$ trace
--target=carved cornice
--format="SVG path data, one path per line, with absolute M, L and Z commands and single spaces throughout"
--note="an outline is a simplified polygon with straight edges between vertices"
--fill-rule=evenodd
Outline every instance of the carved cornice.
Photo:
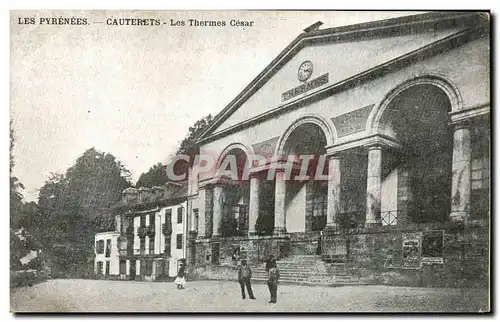
M 327 155 L 335 155 L 342 151 L 354 148 L 360 147 L 369 149 L 373 147 L 377 147 L 381 148 L 386 147 L 396 149 L 401 149 L 403 145 L 396 140 L 390 137 L 379 134 L 375 134 L 370 136 L 347 142 L 343 143 L 327 148 Z
M 463 126 L 467 126 L 469 121 L 473 118 L 479 116 L 485 115 L 490 113 L 490 101 L 485 103 L 479 104 L 456 111 L 450 112 L 451 124 L 458 127 Z

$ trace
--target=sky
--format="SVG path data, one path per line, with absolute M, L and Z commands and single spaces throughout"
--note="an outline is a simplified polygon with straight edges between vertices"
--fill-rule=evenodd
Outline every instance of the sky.
M 216 115 L 295 38 L 307 27 L 318 21 L 324 22 L 321 29 L 418 13 L 414 12 L 330 12 L 197 11 L 11 11 L 10 38 L 10 115 L 15 136 L 13 173 L 25 187 L 23 194 L 27 201 L 37 200 L 39 190 L 52 173 L 64 173 L 84 151 L 92 147 L 104 152 L 111 153 L 131 171 L 134 184 L 142 173 L 158 162 L 165 163 L 174 153 L 194 122 L 210 113 Z M 254 21 L 253 27 L 170 27 L 170 20 L 190 20 L 232 20 Z M 146 18 L 161 19 L 161 26 L 108 26 L 105 21 L 110 18 Z M 90 24 L 83 26 L 39 25 L 39 19 L 45 17 L 85 17 Z M 19 24 L 18 18 L 34 17 L 37 24 Z

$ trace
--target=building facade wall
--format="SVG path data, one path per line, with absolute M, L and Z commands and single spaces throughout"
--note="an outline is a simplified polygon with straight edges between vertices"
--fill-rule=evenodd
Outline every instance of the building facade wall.
M 199 154 L 218 157 L 231 146 L 238 146 L 250 154 L 259 153 L 259 144 L 268 142 L 267 154 L 277 155 L 291 129 L 299 120 L 306 119 L 320 122 L 328 143 L 327 150 L 332 151 L 340 146 L 348 146 L 379 133 L 378 123 L 382 111 L 393 94 L 405 85 L 420 79 L 438 79 L 449 86 L 443 91 L 450 95 L 451 115 L 464 111 L 474 111 L 478 107 L 490 107 L 489 63 L 490 47 L 488 34 L 479 38 L 382 75 L 353 87 L 262 120 L 250 126 L 202 142 Z M 452 286 L 465 282 L 467 273 L 459 272 L 459 267 L 480 271 L 477 276 L 484 277 L 487 260 L 484 246 L 488 228 L 484 223 L 464 229 L 456 226 L 453 222 L 414 224 L 406 216 L 409 201 L 413 199 L 409 184 L 412 169 L 398 167 L 383 173 L 376 189 L 380 189 L 380 212 L 398 214 L 396 223 L 373 227 L 351 228 L 336 238 L 344 243 L 344 258 L 354 270 L 364 272 L 380 283 L 417 285 L 431 283 Z M 215 172 L 194 175 L 192 192 L 196 190 L 199 215 L 197 237 L 193 240 L 195 272 L 200 278 L 221 278 L 234 279 L 234 268 L 231 264 L 231 253 L 235 243 L 245 248 L 251 263 L 260 265 L 269 253 L 281 257 L 291 255 L 313 255 L 326 246 L 322 240 L 321 233 L 312 229 L 312 194 L 308 186 L 287 185 L 285 200 L 285 226 L 288 234 L 283 235 L 222 238 L 218 236 L 212 236 L 214 215 L 214 186 L 207 183 Z M 444 31 L 332 45 L 310 46 L 300 51 L 213 132 L 217 134 L 238 124 L 283 106 L 281 94 L 297 86 L 296 69 L 303 60 L 311 60 L 316 65 L 312 78 L 329 72 L 329 83 L 317 88 L 317 92 L 330 85 L 454 33 L 456 28 Z M 423 265 L 417 269 L 398 267 L 398 260 L 402 255 L 402 240 L 405 233 L 423 234 L 431 229 L 443 231 L 445 238 L 443 263 Z M 335 127 L 334 118 L 359 109 L 367 110 L 362 129 L 353 133 L 341 133 L 342 129 Z M 375 156 L 380 156 L 380 150 L 369 154 L 363 166 L 372 167 L 365 176 L 368 186 Z M 392 135 L 390 127 L 380 127 L 381 134 Z M 478 266 L 474 268 L 472 258 L 480 258 Z M 300 100 L 306 93 L 291 100 Z M 480 115 L 471 112 L 468 117 Z M 468 138 L 462 133 L 460 139 Z M 366 201 L 363 207 L 370 208 Z M 386 155 L 378 161 L 384 162 Z M 366 189 L 374 189 L 373 185 Z
M 177 272 L 177 262 L 186 257 L 188 216 L 187 209 L 187 201 L 172 205 L 154 208 L 150 210 L 143 210 L 130 213 L 126 213 L 121 214 L 122 222 L 129 222 L 133 225 L 128 233 L 126 225 L 122 225 L 122 237 L 126 240 L 122 245 L 121 258 L 123 272 L 120 273 L 122 279 L 132 279 L 150 281 L 154 281 L 159 278 L 163 278 L 176 276 Z M 141 217 L 144 217 L 143 222 L 146 228 L 152 226 L 154 230 L 154 235 L 148 232 L 143 239 L 144 244 L 141 252 L 141 239 L 138 232 L 141 228 Z M 171 234 L 165 235 L 164 229 L 167 214 L 171 215 Z M 181 210 L 180 220 L 178 220 L 178 212 L 180 208 Z M 154 216 L 154 227 L 152 221 L 150 216 Z M 179 245 L 177 245 L 178 237 L 179 236 Z M 128 252 L 131 248 L 132 252 Z M 165 246 L 170 245 L 170 248 Z
M 104 233 L 99 233 L 95 235 L 95 246 L 94 272 L 96 275 L 113 276 L 119 276 L 119 262 L 118 241 L 119 233 L 115 232 L 106 232 Z M 104 248 L 102 253 L 98 253 L 97 244 L 102 240 Z M 98 270 L 100 264 L 97 263 L 102 263 L 102 270 L 100 274 Z M 106 266 L 109 265 L 109 274 L 106 274 L 107 271 Z M 105 256 L 107 255 L 107 247 L 109 247 L 109 256 Z M 106 246 L 109 240 L 111 242 L 110 246 Z
M 207 143 L 202 144 L 199 153 L 218 156 L 222 151 L 235 142 L 239 142 L 245 146 L 249 147 L 250 153 L 254 152 L 252 147 L 261 142 L 274 139 L 274 153 L 276 153 L 278 143 L 290 126 L 300 119 L 312 116 L 319 117 L 332 129 L 332 140 L 335 145 L 356 141 L 373 134 L 372 123 L 377 108 L 391 91 L 408 80 L 428 75 L 438 75 L 447 80 L 456 87 L 461 100 L 460 104 L 452 107 L 464 109 L 473 107 L 483 104 L 489 105 L 489 39 L 481 38 L 422 61 L 416 63 L 348 90 L 333 95 L 321 100 L 270 119 Z M 373 106 L 366 121 L 365 130 L 338 138 L 337 131 L 331 119 L 335 117 L 367 106 Z M 398 183 L 397 171 L 384 179 L 382 185 L 383 192 L 392 192 L 382 194 L 382 207 L 387 211 L 398 211 L 398 205 L 393 196 L 402 190 Z M 210 230 L 211 213 L 208 200 L 204 207 L 200 206 L 200 222 L 204 220 L 206 225 L 205 230 Z M 287 88 L 273 86 L 274 91 L 267 94 L 271 97 L 279 97 Z M 198 186 L 202 181 L 212 177 L 213 173 L 201 173 L 198 177 L 199 182 L 193 181 L 193 185 Z M 240 113 L 252 110 L 245 102 L 239 109 Z M 200 199 L 210 200 L 205 195 L 210 192 L 206 190 L 199 195 Z M 290 209 L 289 213 L 299 212 L 302 206 L 297 204 L 297 209 Z M 290 62 L 285 69 L 289 69 L 293 66 Z M 467 63 L 471 60 L 475 63 Z

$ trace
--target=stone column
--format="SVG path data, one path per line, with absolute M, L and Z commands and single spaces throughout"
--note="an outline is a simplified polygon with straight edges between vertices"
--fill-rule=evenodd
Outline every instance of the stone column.
M 284 169 L 277 169 L 275 177 L 275 218 L 274 233 L 281 233 L 286 232 L 286 216 L 285 211 L 286 201 L 286 174 Z
M 340 159 L 339 155 L 330 155 L 328 161 L 328 185 L 327 208 L 327 219 L 326 230 L 333 230 L 337 228 L 337 217 L 340 211 L 340 200 L 341 180 Z
M 470 130 L 465 122 L 455 126 L 454 131 L 453 151 L 452 172 L 452 192 L 451 212 L 450 216 L 452 221 L 463 221 L 467 219 L 470 205 L 471 185 L 471 137 Z
M 250 191 L 248 219 L 249 229 L 249 235 L 254 235 L 256 232 L 255 227 L 259 214 L 260 206 L 259 202 L 260 192 L 260 180 L 258 174 L 250 175 Z
M 187 201 L 187 215 L 189 226 L 188 233 L 196 231 L 194 214 L 192 204 L 192 198 L 191 200 L 188 196 Z
M 366 213 L 365 226 L 379 224 L 381 204 L 381 185 L 382 151 L 382 147 L 379 145 L 369 146 L 368 155 L 368 164 L 366 193 L 367 197 L 366 204 Z
M 205 194 L 205 206 L 204 204 L 205 210 L 204 218 L 205 224 L 205 237 L 211 237 L 213 232 L 213 203 L 214 205 L 213 198 L 213 188 L 211 187 L 207 188 Z
M 197 236 L 201 238 L 206 237 L 206 201 L 207 195 L 205 187 L 199 189 L 198 193 L 199 217 Z
M 213 221 L 212 236 L 219 236 L 220 234 L 220 228 L 222 217 L 223 209 L 224 195 L 223 186 L 220 185 L 216 185 L 213 190 Z

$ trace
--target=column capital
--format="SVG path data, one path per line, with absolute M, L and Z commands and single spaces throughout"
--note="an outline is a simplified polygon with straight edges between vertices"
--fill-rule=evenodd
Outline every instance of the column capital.
M 402 148 L 402 144 L 396 139 L 386 135 L 380 134 L 374 134 L 369 136 L 360 138 L 352 141 L 342 142 L 327 148 L 327 155 L 336 154 L 353 148 L 368 147 L 372 145 L 379 145 L 385 148 L 390 148 L 398 150 Z
M 276 168 L 275 171 L 276 175 L 278 173 L 282 173 L 286 171 L 286 169 L 284 168 Z
M 341 159 L 341 155 L 340 152 L 331 152 L 331 153 L 326 155 L 326 157 L 328 161 L 332 159 Z
M 365 145 L 365 147 L 368 151 L 375 150 L 382 150 L 384 147 L 384 145 L 380 143 L 375 142 L 377 143 L 373 143 Z
M 250 172 L 249 175 L 249 179 L 259 179 L 260 175 L 260 172 Z
M 471 125 L 472 121 L 469 119 L 462 119 L 450 123 L 454 131 L 462 129 L 470 129 L 472 124 Z

